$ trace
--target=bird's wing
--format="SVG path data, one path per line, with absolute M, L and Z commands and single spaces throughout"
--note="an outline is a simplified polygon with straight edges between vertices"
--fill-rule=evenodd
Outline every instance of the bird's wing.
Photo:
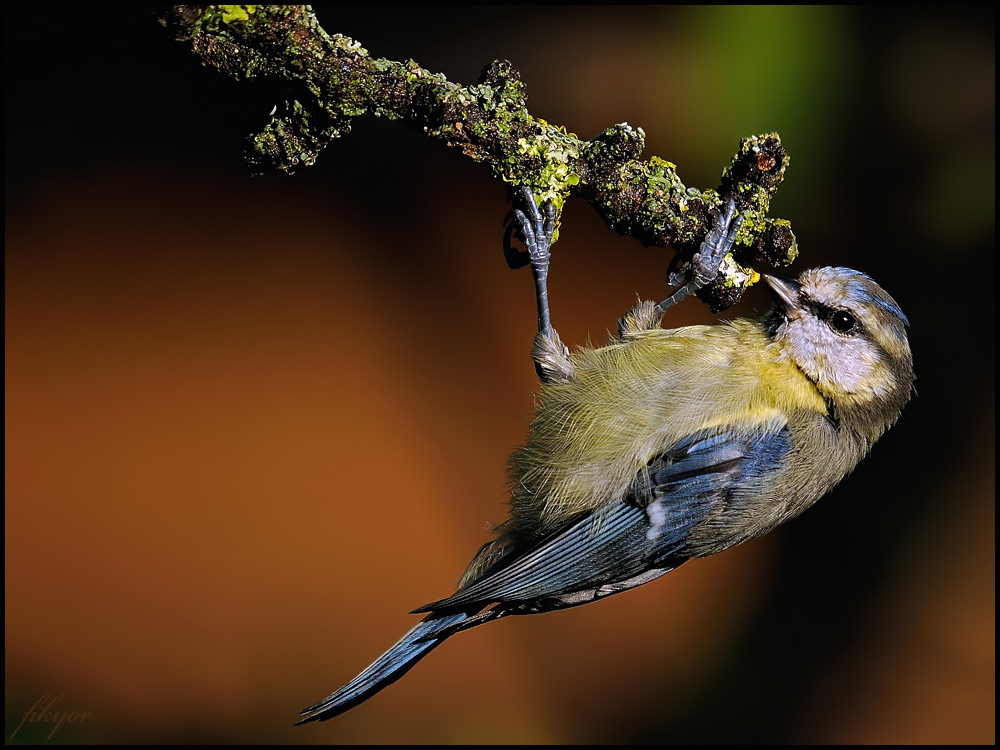
M 765 476 L 781 469 L 789 446 L 788 428 L 786 422 L 773 420 L 760 423 L 750 430 L 706 430 L 690 435 L 649 462 L 645 475 L 641 473 L 634 483 L 632 492 L 639 504 L 645 507 L 648 523 L 647 537 L 655 543 L 649 553 L 651 565 L 662 565 L 682 552 L 690 529 L 712 511 L 715 518 L 732 507 L 745 505 L 759 489 Z M 692 523 L 685 521 L 693 514 L 698 514 Z
M 689 436 L 655 457 L 636 478 L 626 498 L 577 517 L 559 530 L 520 550 L 514 549 L 451 597 L 423 606 L 414 612 L 439 611 L 495 603 L 529 602 L 562 597 L 562 603 L 548 602 L 543 609 L 582 603 L 644 583 L 676 567 L 688 558 L 683 552 L 690 530 L 732 497 L 733 493 L 757 476 L 778 469 L 789 444 L 786 425 L 764 422 L 757 429 L 734 431 L 706 430 Z

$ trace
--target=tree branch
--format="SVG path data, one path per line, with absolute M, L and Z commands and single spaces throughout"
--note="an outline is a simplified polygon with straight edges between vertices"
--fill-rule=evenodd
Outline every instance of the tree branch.
M 275 169 L 290 172 L 313 163 L 328 142 L 349 132 L 352 118 L 368 114 L 402 121 L 487 166 L 493 176 L 513 186 L 528 184 L 539 202 L 551 200 L 559 217 L 566 199 L 573 194 L 589 201 L 614 231 L 633 236 L 648 245 L 673 246 L 683 258 L 691 258 L 709 228 L 709 209 L 722 203 L 720 196 L 732 194 L 745 219 L 732 258 L 724 263 L 718 278 L 698 294 L 716 311 L 732 305 L 759 276 L 752 264 L 789 265 L 797 255 L 797 245 L 788 221 L 768 219 L 769 202 L 782 180 L 789 160 L 776 132 L 743 139 L 717 190 L 688 188 L 678 177 L 675 164 L 657 157 L 638 161 L 644 146 L 644 132 L 625 123 L 614 125 L 589 142 L 531 115 L 526 108 L 524 83 L 510 61 L 496 60 L 486 67 L 475 85 L 462 87 L 411 62 L 373 59 L 359 43 L 342 35 L 326 33 L 308 6 L 175 6 L 163 20 L 178 41 L 189 42 L 203 62 L 239 80 L 261 79 L 279 83 L 287 92 L 287 101 L 261 132 L 248 138 L 246 159 L 255 174 Z

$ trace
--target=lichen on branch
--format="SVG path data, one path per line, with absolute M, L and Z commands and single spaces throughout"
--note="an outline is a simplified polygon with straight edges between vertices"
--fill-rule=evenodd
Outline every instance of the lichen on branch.
M 246 158 L 253 173 L 277 169 L 289 172 L 314 163 L 319 153 L 334 139 L 348 134 L 354 117 L 369 115 L 399 120 L 461 151 L 509 185 L 529 185 L 538 201 L 552 200 L 558 218 L 568 196 L 586 198 L 615 232 L 632 235 L 647 245 L 672 246 L 686 259 L 696 251 L 711 222 L 709 209 L 721 204 L 721 196 L 732 194 L 744 220 L 731 261 L 724 263 L 718 278 L 698 294 L 716 311 L 731 306 L 758 277 L 753 264 L 789 265 L 798 253 L 789 222 L 768 218 L 769 202 L 782 180 L 789 160 L 776 132 L 743 139 L 717 189 L 700 190 L 683 185 L 673 163 L 655 156 L 640 162 L 645 136 L 643 130 L 620 122 L 588 142 L 531 114 L 526 107 L 525 85 L 514 65 L 503 59 L 488 64 L 475 85 L 461 86 L 415 63 L 373 58 L 358 42 L 339 34 L 326 33 L 309 6 L 176 6 L 162 19 L 177 40 L 189 43 L 203 62 L 238 80 L 259 79 L 279 83 L 287 93 L 285 103 L 273 112 L 269 124 L 248 139 Z

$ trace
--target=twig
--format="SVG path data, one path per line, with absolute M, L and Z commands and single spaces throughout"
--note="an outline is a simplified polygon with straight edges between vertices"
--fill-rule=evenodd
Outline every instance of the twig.
M 672 246 L 687 260 L 695 252 L 711 223 L 709 211 L 731 193 L 744 220 L 731 261 L 727 259 L 714 282 L 698 293 L 715 311 L 731 306 L 758 277 L 752 264 L 790 265 L 798 251 L 789 222 L 767 218 L 769 202 L 782 180 L 789 160 L 776 133 L 744 138 L 716 190 L 699 190 L 685 186 L 678 177 L 675 164 L 655 156 L 639 162 L 644 145 L 644 130 L 620 122 L 587 142 L 530 114 L 525 105 L 525 85 L 511 62 L 497 59 L 486 67 L 475 85 L 463 87 L 414 63 L 372 58 L 358 42 L 339 34 L 327 34 L 308 6 L 175 6 L 163 20 L 177 40 L 188 42 L 203 62 L 239 80 L 261 79 L 279 83 L 287 92 L 287 100 L 261 132 L 249 137 L 246 156 L 251 170 L 257 173 L 277 169 L 289 172 L 314 163 L 319 152 L 334 139 L 349 133 L 352 119 L 366 114 L 400 120 L 458 149 L 510 185 L 529 185 L 539 202 L 551 200 L 558 220 L 566 199 L 573 194 L 589 201 L 615 232 L 632 235 L 647 245 Z

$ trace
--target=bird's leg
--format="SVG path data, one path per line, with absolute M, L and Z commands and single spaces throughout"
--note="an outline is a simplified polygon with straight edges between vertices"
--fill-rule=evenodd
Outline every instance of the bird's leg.
M 546 214 L 544 218 L 538 208 L 531 191 L 528 187 L 521 187 L 521 194 L 526 212 L 516 208 L 514 213 L 523 234 L 535 285 L 538 315 L 538 332 L 545 336 L 551 336 L 554 332 L 551 325 L 547 288 L 547 281 L 551 244 L 555 223 L 554 209 L 550 201 L 544 204 Z
M 723 260 L 735 243 L 736 236 L 743 222 L 743 215 L 737 215 L 734 198 L 730 197 L 724 203 L 724 212 L 712 207 L 709 212 L 713 219 L 713 225 L 705 237 L 698 251 L 683 269 L 670 275 L 668 283 L 679 288 L 659 303 L 640 302 L 619 321 L 619 338 L 623 340 L 640 331 L 651 330 L 659 326 L 666 311 L 702 288 L 716 278 Z
M 567 382 L 574 379 L 574 369 L 567 349 L 552 326 L 548 301 L 547 280 L 550 258 L 550 250 L 555 227 L 555 211 L 550 201 L 544 204 L 545 217 L 539 210 L 530 189 L 522 186 L 521 195 L 525 210 L 515 209 L 514 214 L 523 234 L 535 285 L 538 317 L 538 331 L 532 349 L 532 356 L 538 373 L 543 382 Z

